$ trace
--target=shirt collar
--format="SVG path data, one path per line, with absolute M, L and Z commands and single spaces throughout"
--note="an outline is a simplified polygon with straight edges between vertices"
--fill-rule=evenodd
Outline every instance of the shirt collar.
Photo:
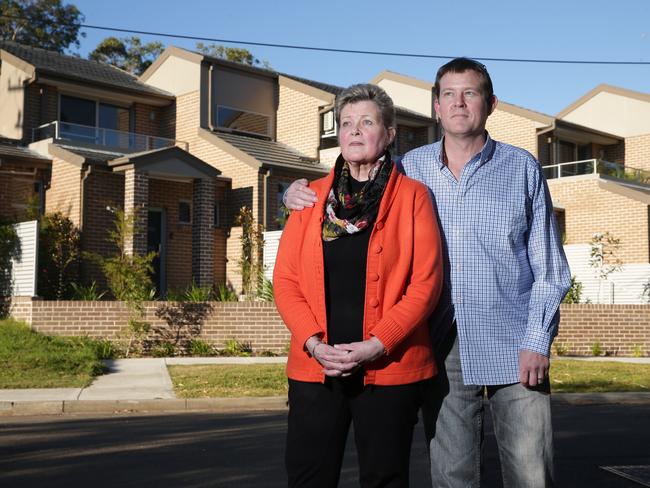
M 484 145 L 480 152 L 469 161 L 474 161 L 478 160 L 478 165 L 481 166 L 490 160 L 494 154 L 495 142 L 490 136 L 486 130 L 486 140 Z M 444 135 L 434 154 L 434 159 L 437 165 L 441 169 L 445 166 L 444 161 Z

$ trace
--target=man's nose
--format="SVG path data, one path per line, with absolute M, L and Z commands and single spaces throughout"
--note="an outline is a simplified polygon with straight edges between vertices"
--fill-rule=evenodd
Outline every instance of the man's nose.
M 465 106 L 465 103 L 464 96 L 462 93 L 457 95 L 454 98 L 454 105 L 457 106 Z

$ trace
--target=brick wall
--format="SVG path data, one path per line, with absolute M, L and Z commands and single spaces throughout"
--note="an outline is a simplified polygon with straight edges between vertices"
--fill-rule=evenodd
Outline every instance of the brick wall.
M 589 243 L 595 232 L 609 232 L 621 240 L 620 257 L 624 263 L 649 263 L 649 226 L 648 206 L 642 203 L 598 188 L 598 177 L 588 176 L 548 180 L 548 184 L 554 204 L 565 209 L 566 244 L 578 244 Z
M 630 137 L 625 139 L 625 165 L 634 168 L 650 171 L 650 134 L 645 134 L 640 136 Z
M 17 221 L 25 220 L 27 211 L 30 203 L 39 204 L 37 192 L 34 185 L 37 182 L 45 182 L 45 172 L 42 170 L 38 170 L 35 175 L 21 174 L 9 174 L 10 171 L 22 172 L 27 173 L 33 171 L 33 167 L 23 162 L 14 162 L 3 156 L 0 174 L 0 217 L 8 218 Z
M 537 139 L 535 123 L 529 119 L 501 110 L 497 108 L 490 116 L 487 121 L 486 127 L 491 137 L 496 140 L 522 148 L 530 152 L 533 156 L 538 157 Z
M 562 305 L 560 331 L 555 343 L 567 347 L 571 354 L 590 355 L 593 342 L 599 341 L 603 350 L 612 355 L 624 356 L 631 355 L 636 347 L 640 347 L 645 355 L 650 355 L 650 305 Z M 46 334 L 113 338 L 126 323 L 129 310 L 120 302 L 108 302 L 43 301 L 20 297 L 12 305 L 12 317 L 29 322 L 34 329 Z M 232 338 L 252 344 L 254 351 L 270 350 L 276 352 L 282 352 L 289 340 L 290 336 L 273 304 L 264 302 L 241 302 L 233 303 L 211 302 L 212 310 L 205 316 L 200 337 L 221 348 L 225 341 Z M 146 304 L 147 318 L 154 326 L 164 326 L 165 322 L 155 316 L 158 308 L 173 304 L 165 302 L 150 302 Z
M 23 119 L 23 140 L 27 143 L 32 142 L 32 129 L 44 124 L 54 121 L 58 119 L 58 91 L 55 87 L 33 83 L 26 88 L 25 111 Z
M 59 211 L 64 215 L 70 218 L 77 227 L 81 227 L 81 215 L 80 206 L 82 169 L 77 166 L 58 158 L 54 158 L 52 164 L 51 186 L 46 192 L 46 213 Z
M 320 141 L 320 134 L 319 107 L 326 105 L 324 101 L 286 86 L 280 85 L 279 90 L 279 104 L 277 112 L 277 140 L 289 146 L 295 150 L 309 157 L 317 158 Z
M 554 343 L 566 347 L 570 354 L 585 355 L 591 355 L 591 347 L 597 340 L 606 354 L 617 356 L 631 356 L 636 345 L 640 347 L 645 355 L 650 355 L 650 305 L 602 305 L 581 304 L 577 305 L 561 305 L 561 322 L 558 336 Z

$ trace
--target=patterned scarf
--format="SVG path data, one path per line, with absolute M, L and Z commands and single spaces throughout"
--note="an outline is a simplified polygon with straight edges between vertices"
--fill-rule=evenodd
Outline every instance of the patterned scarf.
M 377 165 L 371 170 L 368 181 L 364 185 L 362 189 L 356 193 L 352 193 L 350 189 L 350 171 L 348 162 L 341 159 L 336 164 L 333 186 L 330 190 L 325 207 L 325 218 L 322 229 L 322 237 L 324 241 L 331 241 L 340 237 L 360 232 L 369 227 L 375 221 L 378 211 L 380 202 L 389 178 L 393 165 L 388 151 L 384 154 L 383 161 L 379 160 Z

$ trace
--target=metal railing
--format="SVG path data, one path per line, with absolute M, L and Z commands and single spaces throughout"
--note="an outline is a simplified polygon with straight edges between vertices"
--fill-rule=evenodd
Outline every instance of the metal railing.
M 188 143 L 172 139 L 110 129 L 57 121 L 53 121 L 38 127 L 32 130 L 32 142 L 51 138 L 58 142 L 64 142 L 76 145 L 95 147 L 101 147 L 127 153 L 139 152 L 176 146 L 188 151 Z
M 562 163 L 553 165 L 543 166 L 544 175 L 548 179 L 553 179 L 592 174 L 597 174 L 644 184 L 650 185 L 650 171 L 628 167 L 622 164 L 596 159 L 585 160 Z

